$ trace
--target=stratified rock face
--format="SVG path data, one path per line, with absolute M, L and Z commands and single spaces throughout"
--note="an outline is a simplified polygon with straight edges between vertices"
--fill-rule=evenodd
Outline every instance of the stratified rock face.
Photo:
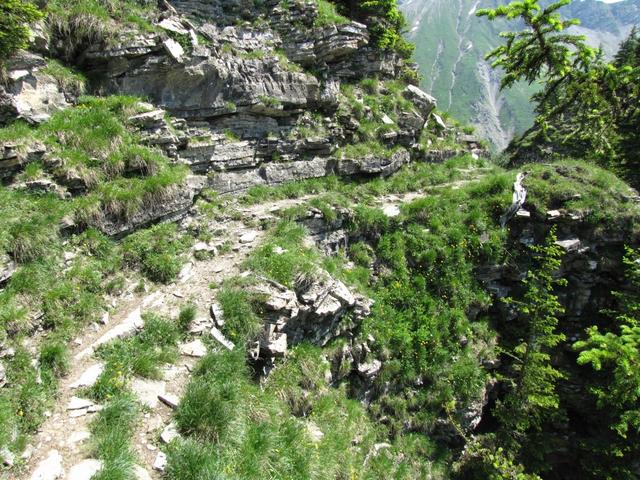
M 185 217 L 193 204 L 194 197 L 203 187 L 203 179 L 196 177 L 190 177 L 185 183 L 169 188 L 157 196 L 150 199 L 130 217 L 124 217 L 120 214 L 114 215 L 107 214 L 92 221 L 92 224 L 108 235 L 117 238 L 123 237 L 137 230 L 159 222 L 166 222 L 175 221 Z
M 368 44 L 369 38 L 367 27 L 356 22 L 343 25 L 331 26 L 313 31 L 311 36 L 306 32 L 295 32 L 286 38 L 284 47 L 287 56 L 290 60 L 305 66 L 310 66 L 325 63 L 329 64 L 338 62 L 355 53 L 361 48 Z
M 46 152 L 45 146 L 39 142 L 26 141 L 26 144 L 10 142 L 0 143 L 0 181 L 4 181 L 11 178 L 25 167 L 29 163 L 41 160 Z
M 175 220 L 187 214 L 195 196 L 205 184 L 220 193 L 237 193 L 257 185 L 270 185 L 330 175 L 351 176 L 389 175 L 421 154 L 417 141 L 435 105 L 434 99 L 416 87 L 408 86 L 402 95 L 409 101 L 382 116 L 369 107 L 357 109 L 365 93 L 356 81 L 373 75 L 383 81 L 398 78 L 400 71 L 408 67 L 395 53 L 381 51 L 370 46 L 368 26 L 355 22 L 319 27 L 314 24 L 318 14 L 316 1 L 293 0 L 286 7 L 273 0 L 256 5 L 254 1 L 188 0 L 163 3 L 153 19 L 157 28 L 151 34 L 124 28 L 113 38 L 90 46 L 75 57 L 78 65 L 91 79 L 95 94 L 121 94 L 144 97 L 149 103 L 126 122 L 143 144 L 160 150 L 174 162 L 187 165 L 198 179 L 143 201 L 143 208 L 131 215 L 102 213 L 86 222 L 117 238 L 154 222 Z M 34 124 L 45 120 L 58 109 L 70 107 L 75 98 L 62 92 L 56 80 L 42 72 L 47 62 L 39 55 L 23 52 L 7 63 L 8 84 L 0 89 L 0 124 L 21 117 Z M 65 198 L 90 191 L 86 178 L 72 169 L 56 169 L 58 160 L 36 141 L 6 142 L 0 145 L 0 181 L 8 183 L 30 162 L 42 161 L 48 176 L 14 186 L 34 191 L 50 192 Z M 361 122 L 384 125 L 371 139 L 389 151 L 354 158 L 340 148 L 361 140 Z M 60 39 L 37 38 L 32 47 L 52 55 L 63 47 Z M 355 95 L 348 98 L 341 88 L 342 82 L 350 82 Z M 239 22 L 260 16 L 260 22 Z
M 51 114 L 70 105 L 64 93 L 55 79 L 49 75 L 39 71 L 46 66 L 46 60 L 38 55 L 26 52 L 20 52 L 5 62 L 7 80 L 5 85 L 0 85 L 0 126 L 16 118 L 23 119 L 30 123 L 41 123 L 49 119 Z
M 185 57 L 183 63 L 179 62 L 163 51 L 144 57 L 129 58 L 121 56 L 120 49 L 112 51 L 102 51 L 100 60 L 107 62 L 98 71 L 105 67 L 101 88 L 106 92 L 136 95 L 150 99 L 154 103 L 170 111 L 173 115 L 187 118 L 200 119 L 230 114 L 237 110 L 258 114 L 267 113 L 277 116 L 284 115 L 289 110 L 307 108 L 316 104 L 320 98 L 320 87 L 316 78 L 308 74 L 286 71 L 275 56 L 269 59 L 246 59 L 230 55 L 213 57 L 206 48 L 202 55 Z M 115 64 L 118 68 L 113 70 Z
M 526 245 L 543 244 L 551 229 L 555 228 L 558 239 L 556 243 L 563 251 L 562 265 L 558 274 L 568 280 L 568 285 L 557 292 L 565 310 L 561 316 L 560 329 L 569 338 L 579 338 L 584 332 L 585 318 L 597 318 L 603 310 L 615 308 L 615 299 L 610 292 L 622 290 L 629 287 L 622 261 L 625 245 L 636 245 L 640 239 L 629 233 L 624 219 L 620 219 L 620 228 L 603 231 L 585 221 L 586 212 L 569 211 L 561 209 L 541 212 L 524 205 L 532 211 L 520 209 L 509 223 L 510 233 L 515 250 L 522 249 L 527 255 Z M 522 288 L 522 281 L 526 274 L 524 267 L 515 265 L 487 265 L 479 268 L 477 274 L 488 290 L 498 298 L 517 296 Z M 501 302 L 496 302 L 496 308 L 505 321 L 513 320 L 517 313 Z M 626 202 L 638 202 L 636 198 L 628 198 Z

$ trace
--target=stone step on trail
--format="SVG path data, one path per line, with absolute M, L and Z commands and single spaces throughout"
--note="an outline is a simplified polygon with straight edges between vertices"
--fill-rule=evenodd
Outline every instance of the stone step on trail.
M 124 321 L 109 330 L 94 342 L 91 346 L 77 354 L 75 358 L 78 360 L 85 358 L 91 355 L 101 346 L 120 338 L 124 338 L 131 335 L 136 331 L 142 328 L 144 324 L 141 307 L 137 307 L 127 315 Z
M 171 422 L 164 428 L 160 436 L 161 441 L 166 444 L 168 444 L 172 441 L 180 436 L 178 432 L 177 427 L 175 423 Z
M 69 386 L 70 388 L 75 389 L 83 387 L 90 387 L 94 385 L 99 377 L 102 373 L 106 365 L 102 362 L 99 363 L 95 364 L 85 370 L 78 379 Z
M 179 346 L 179 350 L 182 355 L 198 358 L 204 357 L 207 352 L 206 346 L 204 344 L 199 338 L 191 342 L 182 344 Z
M 66 476 L 66 480 L 90 480 L 102 467 L 102 463 L 100 460 L 92 459 L 86 459 L 71 468 Z
M 55 480 L 62 479 L 64 476 L 63 458 L 57 450 L 51 450 L 46 458 L 40 462 L 31 476 L 29 480 Z

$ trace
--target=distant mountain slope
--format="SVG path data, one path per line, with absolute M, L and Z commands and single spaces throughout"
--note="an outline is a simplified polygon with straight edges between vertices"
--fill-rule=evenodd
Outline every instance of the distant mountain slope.
M 474 15 L 479 8 L 492 8 L 503 2 L 495 0 L 400 0 L 401 7 L 407 18 L 410 30 L 407 37 L 417 45 L 415 56 L 424 77 L 422 86 L 438 99 L 440 109 L 450 112 L 457 119 L 473 124 L 481 136 L 490 140 L 500 149 L 504 148 L 514 133 L 523 131 L 532 123 L 533 115 L 528 99 L 534 87 L 523 85 L 506 92 L 499 92 L 499 77 L 484 59 L 484 55 L 499 43 L 499 32 L 512 28 L 501 21 L 492 22 Z M 640 24 L 640 0 L 625 0 L 619 3 L 607 4 L 594 0 L 579 0 L 561 10 L 566 16 L 579 18 L 583 24 L 575 28 L 576 32 L 586 35 L 594 46 L 602 45 L 608 54 L 612 54 L 621 40 L 627 36 L 633 24 Z

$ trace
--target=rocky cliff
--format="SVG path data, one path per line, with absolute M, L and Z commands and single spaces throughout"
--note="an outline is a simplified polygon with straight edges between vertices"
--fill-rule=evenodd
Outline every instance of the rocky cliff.
M 163 218 L 173 218 L 186 211 L 195 194 L 205 185 L 221 193 L 240 192 L 259 185 L 276 185 L 287 181 L 332 175 L 347 176 L 389 175 L 408 162 L 428 156 L 419 139 L 436 104 L 434 99 L 415 86 L 398 81 L 403 70 L 410 68 L 394 53 L 370 47 L 367 26 L 354 22 L 315 27 L 318 14 L 315 2 L 294 2 L 286 7 L 276 2 L 266 3 L 262 9 L 248 9 L 246 5 L 224 2 L 175 2 L 149 18 L 151 34 L 128 27 L 84 45 L 74 45 L 73 65 L 88 77 L 88 91 L 104 95 L 117 94 L 146 98 L 138 113 L 123 120 L 144 145 L 160 149 L 176 164 L 188 165 L 194 175 L 171 199 L 126 220 L 132 225 L 118 225 L 118 218 L 102 219 L 101 229 L 114 236 Z M 56 30 L 42 28 L 34 41 L 33 53 L 20 53 L 7 63 L 7 81 L 0 92 L 3 123 L 18 118 L 37 124 L 45 122 L 57 111 L 73 106 L 78 93 L 50 70 L 46 56 L 65 56 L 70 40 Z M 2 176 L 8 182 L 31 161 L 56 156 L 40 144 L 22 141 L 3 143 Z M 76 179 L 59 177 L 55 180 L 72 193 L 87 191 Z M 363 87 L 358 82 L 375 77 L 376 86 Z M 368 143 L 378 148 L 359 149 L 346 147 Z M 385 104 L 376 106 L 378 94 Z

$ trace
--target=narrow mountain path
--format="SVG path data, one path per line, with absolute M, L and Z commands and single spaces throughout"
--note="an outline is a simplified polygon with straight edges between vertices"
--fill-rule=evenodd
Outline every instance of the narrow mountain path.
M 71 369 L 67 376 L 61 379 L 55 403 L 47 419 L 31 441 L 31 453 L 22 474 L 15 477 L 21 480 L 89 480 L 99 467 L 99 462 L 91 459 L 90 424 L 101 407 L 78 397 L 81 388 L 92 384 L 100 374 L 102 365 L 93 355 L 98 347 L 117 339 L 133 335 L 142 327 L 142 312 L 151 311 L 170 318 L 176 318 L 182 306 L 189 302 L 198 309 L 194 325 L 211 323 L 210 309 L 215 293 L 211 286 L 238 275 L 242 264 L 252 250 L 261 243 L 267 232 L 255 226 L 277 221 L 277 212 L 306 203 L 321 194 L 292 199 L 270 201 L 251 206 L 239 206 L 233 217 L 220 222 L 211 220 L 209 229 L 222 233 L 214 239 L 216 244 L 226 243 L 229 247 L 223 253 L 204 260 L 191 259 L 183 268 L 175 283 L 157 286 L 151 291 L 137 294 L 133 283 L 127 293 L 113 300 L 110 314 L 84 330 L 73 343 Z M 155 381 L 139 378 L 133 380 L 131 389 L 144 408 L 131 441 L 137 458 L 136 477 L 141 480 L 160 478 L 161 473 L 153 467 L 160 467 L 163 461 L 159 446 L 174 435 L 170 421 L 172 409 L 181 397 L 197 359 L 204 354 L 197 339 L 198 332 L 194 331 L 193 336 L 180 346 L 181 354 L 175 364 L 163 366 L 163 378 Z M 390 216 L 398 215 L 400 205 L 410 202 L 442 187 L 457 188 L 485 177 L 484 169 L 463 171 L 468 178 L 431 187 L 422 191 L 381 196 L 373 203 Z

